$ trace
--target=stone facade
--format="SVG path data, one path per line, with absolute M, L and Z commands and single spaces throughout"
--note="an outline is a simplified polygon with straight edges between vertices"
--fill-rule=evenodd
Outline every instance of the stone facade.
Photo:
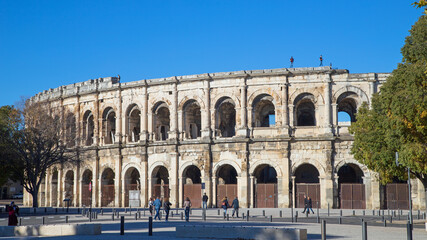
M 297 206 L 299 195 L 298 185 L 308 183 L 318 184 L 320 191 L 320 207 L 340 207 L 340 178 L 345 179 L 347 175 L 339 171 L 343 166 L 349 168 L 355 183 L 364 184 L 365 208 L 380 208 L 380 186 L 373 173 L 354 159 L 350 152 L 353 138 L 348 132 L 348 124 L 338 122 L 338 112 L 346 112 L 353 121 L 357 108 L 364 102 L 370 103 L 372 94 L 376 92 L 389 75 L 376 73 L 360 74 L 351 74 L 346 70 L 318 67 L 228 72 L 174 77 L 122 83 L 114 77 L 96 79 L 48 90 L 34 96 L 31 100 L 47 102 L 54 113 L 72 119 L 64 131 L 76 137 L 77 141 L 68 144 L 72 147 L 78 144 L 84 150 L 82 163 L 77 166 L 61 165 L 49 169 L 39 196 L 41 205 L 61 207 L 63 198 L 70 198 L 73 206 L 83 205 L 125 207 L 131 203 L 131 190 L 137 190 L 137 207 L 146 206 L 150 196 L 169 197 L 174 206 L 182 206 L 184 197 L 191 196 L 196 203 L 202 193 L 206 192 L 209 197 L 208 206 L 217 206 L 225 193 L 232 200 L 237 194 L 242 207 L 259 207 L 263 206 L 284 207 Z M 424 199 L 414 194 L 414 207 L 422 206 Z M 24 205 L 31 204 L 30 196 L 25 194 Z M 87 189 L 90 183 L 92 187 L 91 193 Z

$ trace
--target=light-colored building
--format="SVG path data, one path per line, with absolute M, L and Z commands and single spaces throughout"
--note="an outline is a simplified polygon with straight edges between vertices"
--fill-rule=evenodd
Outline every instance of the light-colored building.
M 45 101 L 54 112 L 67 119 L 66 136 L 75 136 L 78 141 L 69 143 L 71 147 L 77 145 L 83 147 L 82 163 L 77 166 L 55 166 L 49 170 L 39 193 L 40 204 L 47 206 L 62 206 L 64 198 L 70 198 L 72 206 L 95 206 L 134 207 L 147 206 L 149 196 L 169 197 L 174 206 L 181 206 L 185 197 L 189 196 L 195 206 L 199 206 L 202 194 L 206 192 L 209 197 L 208 206 L 218 206 L 225 195 L 231 200 L 238 196 L 242 207 L 300 207 L 304 194 L 308 195 L 324 209 L 329 206 L 339 208 L 405 208 L 393 194 L 396 189 L 400 192 L 405 187 L 397 184 L 387 188 L 380 186 L 375 174 L 354 159 L 350 152 L 353 138 L 348 131 L 349 122 L 341 122 L 338 116 L 345 112 L 351 121 L 355 121 L 355 114 L 363 102 L 370 104 L 372 96 L 390 74 L 384 73 L 350 74 L 348 70 L 317 67 L 313 68 L 292 68 L 229 72 L 183 76 L 122 83 L 114 77 L 96 79 L 48 90 L 33 96 L 33 101 Z M 412 200 L 415 208 L 425 207 L 424 190 L 418 180 L 413 180 Z M 27 193 L 23 203 L 29 205 L 32 201 Z

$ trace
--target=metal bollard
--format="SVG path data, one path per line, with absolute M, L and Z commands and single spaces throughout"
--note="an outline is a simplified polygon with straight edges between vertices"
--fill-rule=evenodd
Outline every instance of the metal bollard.
M 245 219 L 245 213 L 242 213 L 242 219 Z
M 114 218 L 115 214 L 113 212 L 112 217 L 112 221 L 114 221 Z
M 307 219 L 308 217 L 309 211 L 306 211 L 305 213 Z M 308 208 L 308 210 L 309 210 L 309 209 Z
M 342 216 L 342 210 L 340 210 L 340 216 Z
M 372 214 L 374 217 L 375 213 L 375 210 L 372 210 Z
M 389 219 L 390 223 L 391 225 L 392 223 L 392 218 L 394 217 L 390 216 L 390 221 Z
M 365 216 L 365 210 L 363 210 L 363 216 Z
M 265 216 L 265 210 L 263 210 L 263 216 Z
M 226 220 L 229 221 L 229 214 L 226 215 Z
M 340 217 L 339 216 L 338 221 L 339 219 L 338 224 L 342 224 L 342 218 Z
M 183 220 L 183 212 L 180 213 L 181 220 Z
M 120 231 L 120 235 L 124 235 L 124 216 L 121 216 Z
M 103 215 L 103 209 L 102 208 L 100 209 L 101 215 Z
M 353 216 L 355 216 L 355 210 L 353 210 Z
M 59 209 L 55 208 L 55 213 L 59 212 L 57 210 Z
M 43 215 L 42 220 L 42 225 L 45 225 L 45 217 Z
M 176 208 L 176 215 L 178 215 L 178 208 Z
M 149 228 L 148 235 L 151 236 L 152 236 L 152 231 L 153 221 L 152 216 L 149 217 L 148 228 Z M 182 218 L 182 213 L 181 216 Z
M 34 215 L 36 212 L 36 208 L 33 208 Z
M 366 222 L 362 220 L 362 240 L 366 240 L 368 239 L 367 234 L 367 222 Z
M 274 216 L 270 215 L 270 222 L 273 222 L 273 217 Z
M 218 209 L 218 216 L 220 216 L 220 209 Z
M 418 221 L 420 218 L 420 210 L 418 210 L 417 217 Z
M 140 220 L 141 216 L 141 212 L 138 212 L 139 218 Z
M 44 212 L 46 213 L 47 212 L 47 208 L 44 208 Z
M 293 224 L 294 221 L 293 208 L 292 206 L 291 211 L 291 221 Z
M 139 219 L 138 218 L 138 213 L 135 213 L 135 220 Z
M 407 240 L 411 240 L 413 239 L 412 236 L 412 227 L 410 223 L 410 221 L 408 221 L 407 224 Z
M 249 211 L 250 210 L 247 210 L 246 219 L 247 222 L 249 222 L 249 216 L 250 218 Z
M 20 217 L 19 220 L 19 226 L 22 226 L 22 217 Z
M 383 226 L 386 227 L 387 225 L 387 221 L 388 220 L 384 219 Z
M 281 209 L 279 213 L 280 217 L 281 219 L 282 217 L 282 211 Z
M 125 208 L 125 213 L 127 213 L 127 208 Z
M 68 223 L 69 219 L 68 221 L 68 216 L 65 216 L 65 223 Z
M 296 211 L 295 220 L 295 222 L 298 222 L 298 211 Z
M 326 240 L 326 220 L 322 220 L 321 229 L 321 238 L 322 240 Z
M 330 216 L 330 204 L 328 202 L 328 216 Z

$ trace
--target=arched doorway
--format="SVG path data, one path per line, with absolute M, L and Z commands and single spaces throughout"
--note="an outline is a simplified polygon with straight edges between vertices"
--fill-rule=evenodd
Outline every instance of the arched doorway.
M 56 168 L 55 167 L 52 173 L 51 190 L 51 206 L 53 207 L 58 206 L 58 172 Z
M 125 206 L 128 207 L 139 207 L 140 205 L 140 176 L 139 172 L 136 168 L 132 167 L 126 171 L 125 178 Z
M 235 102 L 230 98 L 228 97 L 224 97 L 219 100 L 218 101 L 215 106 L 215 127 L 216 135 L 222 137 L 231 137 L 235 136 L 236 116 Z
M 256 180 L 255 185 L 255 202 L 254 206 L 258 208 L 274 208 L 278 206 L 277 174 L 276 171 L 272 166 L 266 164 L 262 164 L 256 168 L 254 172 L 254 176 Z
M 154 140 L 159 141 L 163 141 L 168 139 L 168 134 L 170 126 L 170 112 L 168 106 L 165 102 L 158 102 L 153 109 L 153 122 Z
M 252 108 L 252 116 L 253 114 L 252 121 L 252 126 L 255 127 L 271 127 L 275 125 L 275 107 L 273 103 L 273 97 L 267 94 L 261 94 L 255 98 Z
M 362 209 L 366 208 L 365 195 L 365 187 L 363 183 L 363 173 L 361 169 L 357 165 L 353 164 L 345 164 L 338 170 L 338 185 L 340 204 L 340 208 L 347 209 Z
M 126 116 L 127 116 L 127 128 L 128 142 L 138 142 L 140 139 L 140 115 L 141 113 L 137 105 L 133 104 L 129 109 Z
M 152 192 L 153 197 L 165 198 L 169 198 L 170 196 L 169 181 L 169 177 L 168 170 L 163 166 L 159 166 L 154 169 L 152 176 L 153 177 L 152 186 L 153 191 Z
M 313 207 L 317 207 L 317 202 L 321 206 L 320 190 L 319 177 L 319 173 L 317 169 L 313 165 L 309 164 L 303 164 L 297 168 L 295 172 L 296 193 L 295 198 L 296 196 L 295 202 L 296 200 L 296 207 L 303 208 L 304 206 L 304 195 L 308 196 L 312 199 Z
M 74 190 L 73 192 L 74 186 L 74 173 L 72 170 L 68 170 L 65 176 L 64 187 L 64 199 L 70 199 L 69 205 L 72 206 L 74 203 Z
M 92 175 L 92 171 L 88 169 L 86 170 L 85 170 L 82 176 L 82 206 L 91 206 L 92 202 L 91 203 L 92 197 L 92 186 L 90 186 L 93 177 Z
M 115 194 L 115 188 L 114 184 L 115 180 L 115 175 L 112 169 L 108 168 L 103 171 L 101 179 L 101 207 L 112 207 L 114 206 Z
M 233 199 L 237 196 L 237 171 L 231 165 L 225 164 L 220 167 L 217 172 L 218 181 L 217 182 L 217 199 L 216 204 L 217 202 L 217 207 L 220 207 L 222 199 L 227 196 L 229 200 L 229 201 Z
M 296 126 L 316 126 L 315 107 L 315 99 L 313 95 L 308 93 L 302 93 L 304 94 L 300 94 L 295 100 L 294 103 L 296 110 L 295 109 L 295 114 Z
M 200 208 L 201 206 L 201 173 L 199 168 L 193 165 L 191 165 L 185 169 L 183 174 L 184 188 L 183 194 L 184 198 L 182 202 L 184 201 L 186 197 L 189 197 L 192 203 L 192 206 L 196 208 Z
M 185 133 L 185 138 L 190 139 L 196 139 L 201 136 L 201 109 L 197 101 L 195 100 L 190 100 L 185 103 L 185 104 L 183 108 L 183 130 Z
M 114 111 L 111 107 L 110 107 L 105 110 L 104 111 L 103 118 L 103 122 L 102 126 L 103 130 L 104 144 L 112 144 L 116 143 L 115 137 L 116 133 L 116 115 Z

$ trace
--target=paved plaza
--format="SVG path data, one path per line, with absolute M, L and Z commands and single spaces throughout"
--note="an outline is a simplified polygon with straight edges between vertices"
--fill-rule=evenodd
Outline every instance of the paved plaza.
M 35 215 L 33 209 L 23 207 L 21 217 L 22 225 L 42 224 L 43 218 L 46 224 L 65 224 L 65 216 L 68 216 L 69 223 L 102 223 L 102 235 L 90 236 L 65 236 L 60 239 L 115 239 L 185 239 L 175 237 L 175 226 L 182 225 L 201 227 L 205 225 L 249 226 L 283 227 L 307 229 L 308 239 L 321 239 L 321 228 L 317 221 L 317 210 L 314 209 L 315 213 L 308 216 L 301 214 L 302 209 L 294 209 L 294 215 L 298 212 L 298 222 L 292 222 L 291 209 L 249 209 L 250 213 L 249 221 L 242 219 L 242 213 L 247 214 L 247 209 L 241 209 L 239 218 L 232 218 L 229 209 L 229 220 L 224 220 L 222 209 L 208 209 L 206 221 L 202 219 L 202 210 L 193 208 L 189 223 L 184 222 L 181 218 L 182 209 L 173 209 L 168 222 L 162 221 L 153 221 L 153 236 L 148 236 L 148 220 L 149 212 L 140 208 L 138 213 L 136 209 L 114 209 L 121 216 L 125 216 L 125 235 L 120 235 L 120 220 L 116 217 L 112 220 L 112 209 L 103 209 L 103 216 L 98 208 L 92 210 L 98 213 L 98 218 L 91 221 L 85 216 L 77 213 L 78 209 L 72 208 L 67 214 L 65 209 L 41 208 L 37 209 Z M 399 210 L 389 223 L 394 211 L 384 211 L 384 218 L 388 220 L 385 228 L 384 225 L 382 211 L 378 217 L 378 211 L 366 210 L 363 217 L 363 210 L 356 210 L 353 216 L 353 210 L 342 210 L 342 217 L 339 209 L 331 209 L 328 214 L 328 209 L 319 209 L 320 220 L 327 220 L 327 239 L 361 239 L 361 218 L 368 223 L 368 239 L 406 239 L 406 226 L 407 212 L 400 216 Z M 427 239 L 427 235 L 422 213 L 419 220 L 416 210 L 414 211 L 414 224 L 413 239 Z M 14 238 L 0 238 L 1 239 L 57 239 L 58 237 L 16 237 Z M 7 220 L 3 214 L 0 220 L 0 225 L 7 225 Z M 339 223 L 341 217 L 341 225 Z

